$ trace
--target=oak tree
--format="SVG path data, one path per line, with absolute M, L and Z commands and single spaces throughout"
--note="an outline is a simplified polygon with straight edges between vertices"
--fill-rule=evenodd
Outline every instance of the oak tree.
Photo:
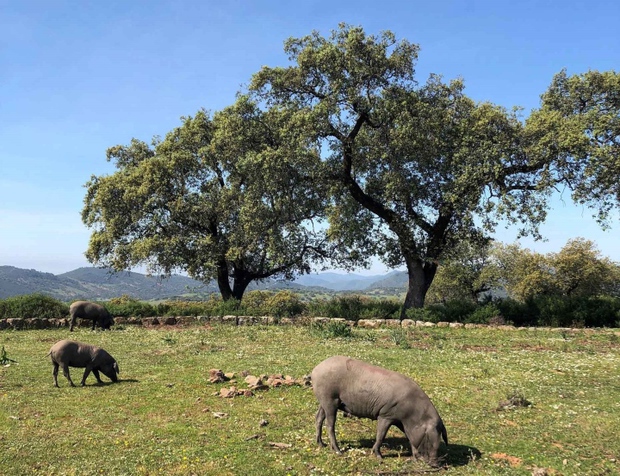
M 88 183 L 82 216 L 84 223 L 93 229 L 86 256 L 93 263 L 121 270 L 144 264 L 149 272 L 167 275 L 180 270 L 205 283 L 216 279 L 223 299 L 241 299 L 246 288 L 253 281 L 269 278 L 291 278 L 297 273 L 309 272 L 311 264 L 320 262 L 329 255 L 324 228 L 319 226 L 325 205 L 321 181 L 314 176 L 318 161 L 316 153 L 287 123 L 293 120 L 287 112 L 274 109 L 264 112 L 242 95 L 234 105 L 211 116 L 203 109 L 194 116 L 182 118 L 182 125 L 169 132 L 162 141 L 155 138 L 151 145 L 135 139 L 129 144 L 112 147 L 107 151 L 108 160 L 114 161 L 117 170 L 108 176 L 93 176 Z
M 364 256 L 376 254 L 390 267 L 406 265 L 409 283 L 401 317 L 409 307 L 421 307 L 441 260 L 460 241 L 476 242 L 484 238 L 500 218 L 522 223 L 524 232 L 536 233 L 538 224 L 545 219 L 546 189 L 539 186 L 544 161 L 537 156 L 528 157 L 524 126 L 517 113 L 489 103 L 476 103 L 465 95 L 462 80 L 446 82 L 434 74 L 420 87 L 414 73 L 419 48 L 405 40 L 398 41 L 390 31 L 377 36 L 366 35 L 362 28 L 342 24 L 328 39 L 315 32 L 300 39 L 291 38 L 284 44 L 292 65 L 285 67 L 264 67 L 253 77 L 250 88 L 269 107 L 285 108 L 302 118 L 307 135 L 321 147 L 321 156 L 332 184 L 332 205 L 329 212 L 331 238 L 336 237 Z

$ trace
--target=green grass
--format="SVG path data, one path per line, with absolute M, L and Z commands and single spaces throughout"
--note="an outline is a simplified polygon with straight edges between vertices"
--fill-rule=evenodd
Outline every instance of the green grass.
M 314 416 L 317 404 L 310 388 L 282 387 L 259 392 L 253 397 L 222 398 L 213 395 L 231 384 L 210 384 L 208 370 L 215 367 L 227 372 L 262 374 L 282 373 L 302 378 L 322 359 L 340 353 L 405 373 L 415 379 L 432 399 L 448 429 L 447 474 L 531 475 L 535 467 L 546 468 L 549 474 L 619 474 L 620 437 L 620 341 L 612 332 L 566 334 L 544 331 L 505 331 L 494 329 L 415 329 L 397 334 L 389 330 L 353 330 L 352 336 L 338 337 L 306 327 L 215 327 L 211 328 L 151 329 L 128 327 L 107 332 L 93 332 L 82 327 L 70 337 L 102 346 L 119 361 L 121 383 L 97 386 L 91 374 L 85 388 L 71 388 L 61 374 L 58 389 L 54 387 L 47 352 L 53 343 L 70 335 L 66 330 L 1 331 L 0 342 L 8 357 L 18 362 L 0 368 L 0 475 L 141 475 L 196 475 L 335 474 L 385 475 L 422 473 L 430 468 L 411 460 L 407 442 L 398 430 L 391 429 L 383 449 L 383 463 L 370 454 L 375 432 L 374 421 L 339 417 L 336 431 L 344 454 L 340 457 L 326 448 L 318 449 L 314 442 Z M 533 406 L 498 409 L 499 404 L 515 394 L 526 398 Z M 79 382 L 82 370 L 72 369 L 73 380 Z M 283 443 L 291 447 L 274 447 L 269 443 Z M 241 376 L 236 385 L 245 388 Z

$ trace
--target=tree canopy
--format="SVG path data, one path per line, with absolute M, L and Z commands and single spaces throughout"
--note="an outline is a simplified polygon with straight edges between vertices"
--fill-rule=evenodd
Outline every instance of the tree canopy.
M 212 116 L 202 109 L 193 117 L 182 118 L 182 125 L 169 132 L 163 140 L 154 139 L 152 145 L 133 139 L 130 145 L 110 147 L 107 152 L 108 160 L 114 160 L 117 171 L 110 176 L 92 177 L 88 184 L 82 220 L 93 229 L 87 254 L 89 261 L 121 270 L 145 264 L 149 271 L 168 274 L 176 270 L 186 271 L 191 277 L 204 281 L 217 280 L 222 297 L 240 299 L 251 281 L 274 277 L 290 278 L 294 273 L 309 272 L 311 263 L 321 262 L 329 254 L 324 229 L 317 226 L 325 207 L 321 182 L 314 175 L 318 159 L 316 153 L 295 135 L 294 129 L 282 126 L 290 120 L 288 112 L 274 109 L 263 112 L 245 97 L 240 97 L 236 104 Z
M 596 71 L 570 76 L 564 70 L 555 75 L 548 90 L 543 94 L 541 108 L 533 112 L 527 121 L 528 130 L 536 153 L 541 155 L 548 168 L 555 167 L 555 181 L 568 187 L 575 202 L 586 205 L 595 210 L 598 221 L 606 228 L 611 224 L 611 211 L 616 211 L 620 200 L 620 108 L 620 74 L 614 71 L 600 72 Z
M 495 243 L 490 253 L 488 276 L 493 276 L 492 280 L 493 286 L 505 288 L 510 298 L 522 301 L 538 296 L 591 297 L 603 295 L 618 296 L 618 285 L 620 277 L 620 266 L 607 258 L 603 257 L 592 241 L 581 238 L 575 238 L 569 240 L 558 253 L 541 254 L 521 247 L 517 244 L 508 245 Z
M 476 103 L 465 95 L 462 80 L 446 82 L 434 74 L 420 87 L 414 78 L 418 47 L 387 32 L 377 36 L 367 36 L 362 28 L 343 25 L 327 39 L 316 33 L 300 39 L 290 39 L 284 44 L 293 66 L 272 68 L 264 67 L 253 78 L 250 88 L 270 106 L 286 108 L 307 119 L 309 136 L 323 146 L 322 156 L 334 185 L 330 213 L 330 232 L 363 254 L 376 253 L 390 266 L 405 265 L 409 276 L 409 287 L 403 311 L 412 306 L 421 307 L 441 260 L 445 259 L 457 242 L 483 240 L 501 217 L 522 224 L 524 233 L 537 234 L 538 226 L 546 217 L 546 203 L 552 182 L 546 173 L 546 164 L 540 154 L 536 154 L 524 125 L 517 113 L 489 103 Z

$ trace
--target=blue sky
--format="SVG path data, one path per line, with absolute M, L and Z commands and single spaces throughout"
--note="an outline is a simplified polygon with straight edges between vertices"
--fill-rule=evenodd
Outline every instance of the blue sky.
M 536 108 L 553 75 L 565 67 L 570 74 L 594 70 L 618 69 L 620 58 L 620 4 L 617 0 L 461 1 L 432 0 L 384 1 L 324 1 L 98 0 L 0 0 L 0 264 L 40 270 L 56 274 L 89 265 L 84 256 L 90 232 L 80 220 L 86 183 L 92 174 L 99 175 L 114 172 L 104 155 L 109 146 L 128 143 L 133 137 L 148 141 L 153 135 L 162 135 L 178 125 L 180 116 L 193 114 L 201 108 L 217 111 L 233 102 L 236 93 L 262 65 L 286 65 L 283 42 L 286 38 L 304 36 L 316 29 L 326 36 L 341 22 L 363 26 L 368 34 L 388 30 L 421 46 L 417 72 L 420 82 L 433 72 L 447 78 L 463 77 L 467 94 L 478 101 L 488 101 L 508 107 L 523 106 L 526 114 Z M 603 255 L 620 262 L 620 247 L 615 245 L 620 224 L 616 218 L 611 231 L 603 232 L 595 223 L 589 210 L 572 206 L 567 193 L 564 200 L 557 199 L 542 230 L 547 242 L 522 241 L 523 245 L 543 253 L 559 251 L 568 239 L 579 236 L 595 241 Z M 502 241 L 514 242 L 517 230 L 499 230 L 496 237 Z M 384 271 L 378 266 L 370 272 Z

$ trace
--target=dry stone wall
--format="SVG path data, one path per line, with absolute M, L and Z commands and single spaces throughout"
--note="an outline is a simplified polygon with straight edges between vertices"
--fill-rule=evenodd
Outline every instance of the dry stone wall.
M 517 330 L 524 331 L 547 330 L 558 332 L 576 332 L 580 331 L 591 332 L 598 330 L 590 328 L 583 329 L 567 328 L 533 327 L 517 327 L 510 325 L 467 324 L 452 322 L 441 322 L 435 323 L 423 321 L 388 319 L 363 319 L 356 321 L 339 318 L 315 317 L 287 318 L 278 318 L 270 316 L 241 316 L 228 315 L 224 316 L 174 316 L 152 317 L 115 317 L 115 325 L 134 325 L 146 327 L 224 324 L 237 326 L 260 325 L 301 325 L 324 324 L 331 322 L 343 323 L 351 327 L 367 329 L 384 329 L 420 327 L 461 328 L 470 329 L 491 327 L 502 330 Z M 8 330 L 48 329 L 70 327 L 70 318 L 56 319 L 29 318 L 25 319 L 10 318 L 8 319 L 0 319 L 0 331 Z M 91 321 L 78 320 L 78 326 L 87 327 L 93 325 Z M 604 329 L 615 333 L 620 336 L 620 329 Z

